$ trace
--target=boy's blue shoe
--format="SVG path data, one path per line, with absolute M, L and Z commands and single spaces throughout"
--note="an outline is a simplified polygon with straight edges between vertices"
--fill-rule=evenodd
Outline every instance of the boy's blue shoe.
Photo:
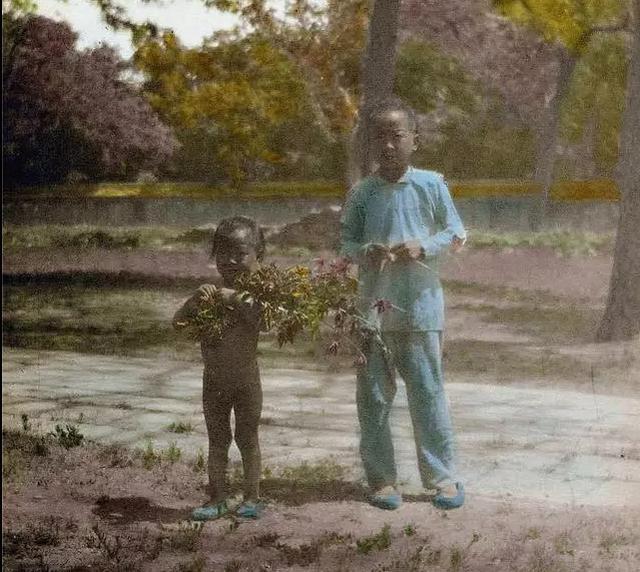
M 435 507 L 442 510 L 449 510 L 459 508 L 464 504 L 465 498 L 464 486 L 460 482 L 456 483 L 455 482 L 456 494 L 452 496 L 444 493 L 443 491 L 437 493 L 434 497 L 432 502 Z
M 402 498 L 399 492 L 393 486 L 387 486 L 377 491 L 370 495 L 368 501 L 373 506 L 385 510 L 397 510 L 402 504 Z
M 246 501 L 241 503 L 235 512 L 236 516 L 243 518 L 252 519 L 259 519 L 264 508 L 263 503 L 259 502 Z
M 218 503 L 197 508 L 192 511 L 191 519 L 197 521 L 205 521 L 217 519 L 228 513 L 229 509 L 226 501 L 222 501 Z

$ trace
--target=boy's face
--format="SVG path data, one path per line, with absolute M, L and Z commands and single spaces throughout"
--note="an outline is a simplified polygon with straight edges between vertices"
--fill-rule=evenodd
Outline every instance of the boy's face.
M 375 116 L 373 120 L 373 150 L 374 156 L 379 165 L 379 173 L 388 180 L 396 180 L 403 175 L 410 163 L 411 154 L 417 149 L 417 135 L 407 114 L 401 110 L 387 110 Z
M 258 266 L 257 253 L 249 235 L 249 231 L 245 229 L 238 229 L 231 233 L 217 251 L 215 256 L 216 266 L 226 285 L 232 285 L 236 278 L 241 274 L 255 270 Z

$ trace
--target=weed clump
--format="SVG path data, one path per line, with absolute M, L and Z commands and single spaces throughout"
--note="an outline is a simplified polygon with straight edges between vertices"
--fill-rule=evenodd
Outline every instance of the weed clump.
M 379 533 L 357 540 L 356 544 L 357 552 L 361 554 L 368 554 L 374 550 L 379 551 L 388 549 L 391 545 L 390 525 L 385 524 Z
M 170 443 L 169 447 L 167 449 L 164 453 L 164 456 L 167 461 L 172 464 L 180 460 L 182 453 L 181 449 L 177 445 L 175 441 Z
M 145 469 L 149 470 L 160 463 L 162 458 L 161 454 L 155 451 L 152 441 L 148 441 L 146 447 L 142 452 L 141 455 L 143 466 Z
M 281 472 L 280 476 L 284 479 L 311 486 L 318 486 L 339 480 L 345 475 L 345 469 L 331 458 L 314 464 L 309 464 L 306 461 L 296 466 L 284 468 Z
M 84 439 L 84 435 L 81 433 L 76 425 L 65 424 L 64 428 L 61 424 L 56 424 L 54 431 L 50 434 L 55 437 L 59 445 L 67 449 L 80 446 Z
M 196 457 L 193 466 L 193 470 L 197 473 L 201 473 L 205 472 L 206 468 L 206 462 L 205 458 L 204 453 L 201 448 L 196 452 Z
M 190 422 L 186 422 L 179 421 L 181 422 L 172 422 L 167 428 L 168 431 L 179 434 L 187 434 L 193 432 L 193 427 Z

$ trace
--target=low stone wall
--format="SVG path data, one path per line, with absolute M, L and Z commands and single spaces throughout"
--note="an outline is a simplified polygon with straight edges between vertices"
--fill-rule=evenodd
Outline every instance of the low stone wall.
M 273 199 L 257 201 L 253 200 L 211 200 L 176 198 L 101 198 L 91 197 L 68 199 L 48 197 L 19 200 L 12 198 L 3 202 L 3 219 L 6 224 L 26 225 L 43 224 L 118 226 L 167 226 L 190 227 L 215 224 L 225 217 L 240 214 L 252 217 L 264 226 L 281 226 L 297 221 L 308 215 L 328 209 L 338 211 L 341 203 L 334 199 Z M 552 202 L 543 218 L 541 200 L 537 197 L 506 197 L 500 198 L 457 199 L 455 202 L 466 226 L 473 230 L 520 231 L 539 230 L 545 228 L 562 228 L 608 233 L 616 229 L 619 203 L 603 201 Z

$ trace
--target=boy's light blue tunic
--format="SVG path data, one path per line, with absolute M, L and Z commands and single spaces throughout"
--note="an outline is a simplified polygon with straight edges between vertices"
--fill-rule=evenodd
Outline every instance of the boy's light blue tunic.
M 456 237 L 464 240 L 466 235 L 463 225 L 452 201 L 445 181 L 439 173 L 409 167 L 404 176 L 396 183 L 390 183 L 377 176 L 371 176 L 365 179 L 351 191 L 343 211 L 342 226 L 342 254 L 359 263 L 360 295 L 364 311 L 379 299 L 388 300 L 394 306 L 380 315 L 382 331 L 417 331 L 440 330 L 444 329 L 444 298 L 439 276 L 439 258 Z M 387 263 L 382 270 L 367 268 L 363 258 L 364 248 L 372 242 L 390 246 L 411 240 L 418 240 L 425 252 L 424 266 L 417 262 L 407 261 Z M 373 318 L 375 313 L 368 311 L 369 315 Z
M 454 435 L 443 385 L 444 381 L 441 363 L 441 333 L 444 327 L 444 299 L 438 271 L 439 258 L 456 237 L 465 240 L 466 234 L 442 176 L 435 172 L 409 168 L 400 181 L 391 184 L 377 176 L 366 178 L 352 190 L 344 209 L 342 231 L 342 254 L 359 263 L 360 295 L 363 310 L 373 324 L 380 326 L 386 351 L 377 343 L 366 347 L 367 362 L 358 368 L 356 400 L 361 431 L 360 450 L 369 485 L 375 490 L 396 483 L 397 475 L 389 423 L 389 416 L 396 390 L 395 371 L 399 372 L 405 381 L 421 479 L 424 486 L 430 488 L 458 481 L 455 466 Z M 418 240 L 425 252 L 425 260 L 389 262 L 381 269 L 368 267 L 363 254 L 368 243 L 388 245 Z M 371 306 L 380 299 L 389 301 L 393 306 L 380 314 Z

